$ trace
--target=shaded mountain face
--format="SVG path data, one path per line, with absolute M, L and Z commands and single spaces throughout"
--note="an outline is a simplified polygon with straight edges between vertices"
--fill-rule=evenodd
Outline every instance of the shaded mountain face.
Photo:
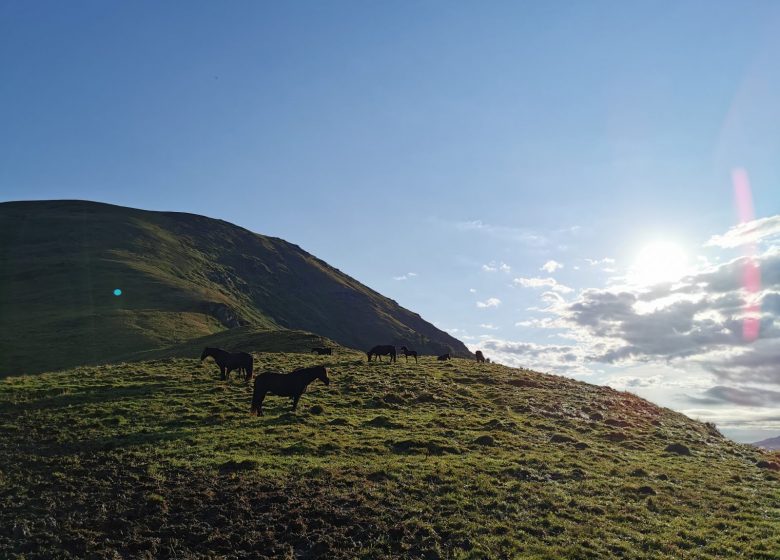
M 408 310 L 292 244 L 280 239 L 259 235 L 229 223 L 193 214 L 145 211 L 85 201 L 44 201 L 0 203 L 0 376 L 61 368 L 71 365 L 111 361 L 141 351 L 164 347 L 242 326 L 276 330 L 291 329 L 312 332 L 349 347 L 365 349 L 377 344 L 408 345 L 422 353 L 471 355 L 465 345 Z
M 780 436 L 772 438 L 767 439 L 757 442 L 753 443 L 754 446 L 769 450 L 780 450 Z

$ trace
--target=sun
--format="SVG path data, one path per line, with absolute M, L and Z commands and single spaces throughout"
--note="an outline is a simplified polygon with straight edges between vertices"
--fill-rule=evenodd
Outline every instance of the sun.
M 640 250 L 630 271 L 629 276 L 632 283 L 646 286 L 675 281 L 682 277 L 687 269 L 688 259 L 686 253 L 680 245 L 670 241 L 656 241 L 646 245 Z

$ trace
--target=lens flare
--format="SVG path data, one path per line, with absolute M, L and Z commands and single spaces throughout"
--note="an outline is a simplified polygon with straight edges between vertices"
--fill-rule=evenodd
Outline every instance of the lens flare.
M 122 290 L 118 288 L 116 288 L 115 290 L 114 288 L 113 294 L 117 297 L 122 295 Z
M 756 246 L 754 242 L 745 246 L 744 253 L 746 258 L 742 273 L 743 279 L 743 288 L 746 293 L 744 309 L 745 315 L 743 322 L 743 341 L 752 342 L 758 338 L 760 324 L 759 320 L 760 310 L 759 294 L 761 281 L 760 268 L 755 258 L 756 252 Z M 740 223 L 743 224 L 754 220 L 754 211 L 749 178 L 745 169 L 737 168 L 732 171 L 732 179 L 735 196 L 735 202 Z

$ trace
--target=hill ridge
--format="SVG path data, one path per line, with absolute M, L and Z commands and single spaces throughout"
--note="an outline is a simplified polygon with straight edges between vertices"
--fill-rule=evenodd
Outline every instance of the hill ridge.
M 129 353 L 158 349 L 239 326 L 307 331 L 332 339 L 341 345 L 365 350 L 376 344 L 405 344 L 425 353 L 471 356 L 464 344 L 414 313 L 298 246 L 277 237 L 265 236 L 228 222 L 186 212 L 133 209 L 107 203 L 68 201 L 24 201 L 0 203 L 0 376 L 90 363 L 107 362 Z M 122 290 L 120 298 L 110 295 L 116 287 Z

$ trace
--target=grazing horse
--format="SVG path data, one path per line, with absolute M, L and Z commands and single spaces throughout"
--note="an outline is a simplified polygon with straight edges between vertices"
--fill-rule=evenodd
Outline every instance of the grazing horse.
M 208 357 L 213 357 L 220 369 L 221 375 L 223 380 L 229 379 L 230 373 L 234 370 L 238 370 L 239 375 L 243 369 L 245 376 L 245 382 L 251 379 L 253 371 L 253 359 L 251 355 L 245 352 L 231 353 L 218 348 L 210 348 L 208 347 L 203 350 L 201 357 L 201 363 Z
M 288 374 L 273 372 L 265 372 L 257 376 L 255 380 L 250 414 L 263 416 L 262 404 L 267 393 L 293 398 L 293 405 L 292 410 L 296 410 L 299 399 L 310 383 L 317 379 L 321 380 L 325 385 L 329 385 L 330 381 L 327 375 L 327 370 L 323 365 L 298 369 Z
M 312 348 L 311 352 L 316 353 L 319 355 L 332 355 L 332 348 L 320 347 L 315 347 L 317 348 Z
M 442 361 L 451 360 L 451 355 L 448 353 L 436 357 L 438 361 Z
M 478 350 L 475 352 L 476 360 L 478 363 L 483 363 L 486 361 L 484 356 L 482 352 L 479 350 Z
M 381 356 L 386 355 L 390 355 L 390 362 L 392 363 L 396 361 L 396 357 L 397 355 L 395 347 L 391 345 L 377 345 L 367 352 L 368 361 L 371 362 L 372 360 L 372 356 L 376 356 L 381 363 Z
M 401 351 L 405 357 L 405 358 L 408 363 L 408 356 L 413 356 L 415 360 L 415 363 L 418 363 L 418 353 L 414 350 L 410 350 L 406 348 L 408 347 L 402 346 Z

